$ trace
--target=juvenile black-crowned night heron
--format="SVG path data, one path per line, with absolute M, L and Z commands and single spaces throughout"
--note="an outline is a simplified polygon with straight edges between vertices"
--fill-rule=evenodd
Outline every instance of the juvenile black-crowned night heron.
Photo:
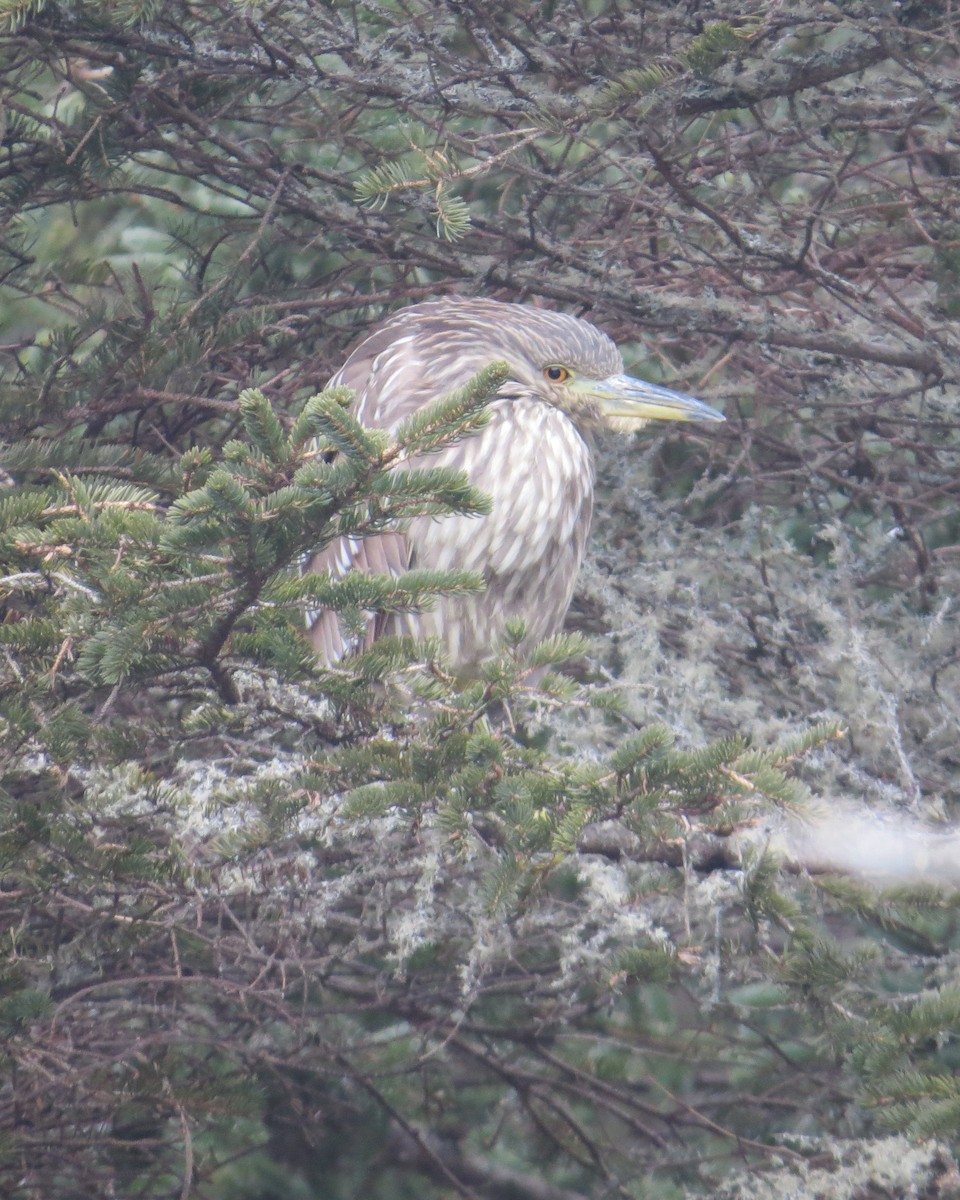
M 565 314 L 484 299 L 450 298 L 411 306 L 394 314 L 357 345 L 330 385 L 350 388 L 356 395 L 355 413 L 366 426 L 391 430 L 417 410 L 463 386 L 483 368 L 500 359 L 508 364 L 511 374 L 489 406 L 490 421 L 479 433 L 422 460 L 430 465 L 463 469 L 473 484 L 492 498 L 492 512 L 482 517 L 415 518 L 401 531 L 341 540 L 311 557 L 304 570 L 329 571 L 337 579 L 354 570 L 395 576 L 412 567 L 440 570 L 459 569 L 481 572 L 487 584 L 484 593 L 440 598 L 432 612 L 384 615 L 371 621 L 369 638 L 390 633 L 440 638 L 454 664 L 470 664 L 492 653 L 508 619 L 523 618 L 530 643 L 559 631 L 571 600 L 592 516 L 594 473 L 590 444 L 591 430 L 602 425 L 633 431 L 648 420 L 723 421 L 723 416 L 705 403 L 623 374 L 623 358 L 611 338 L 584 320 Z M 354 648 L 345 642 L 335 612 L 309 613 L 310 634 L 319 657 L 330 665 Z

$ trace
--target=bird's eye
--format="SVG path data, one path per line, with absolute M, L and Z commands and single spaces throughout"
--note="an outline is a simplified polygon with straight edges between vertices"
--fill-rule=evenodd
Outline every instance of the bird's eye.
M 550 382 L 561 383 L 567 381 L 570 377 L 570 373 L 566 368 L 556 365 L 544 367 L 543 374 Z

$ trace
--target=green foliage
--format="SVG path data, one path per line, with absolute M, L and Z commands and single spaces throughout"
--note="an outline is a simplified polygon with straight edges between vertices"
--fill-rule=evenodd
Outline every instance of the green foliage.
M 24 609 L 24 619 L 4 628 L 4 641 L 10 653 L 35 662 L 37 653 L 55 654 L 46 613 L 60 614 L 80 675 L 107 685 L 199 667 L 210 671 L 227 695 L 234 695 L 224 659 L 234 630 L 244 638 L 243 653 L 262 665 L 293 664 L 297 646 L 276 622 L 285 616 L 288 631 L 299 622 L 299 607 L 307 597 L 330 608 L 396 611 L 429 603 L 432 595 L 475 589 L 479 583 L 466 573 L 410 572 L 400 582 L 355 578 L 337 585 L 318 577 L 295 580 L 290 569 L 304 553 L 344 534 L 358 535 L 412 515 L 487 511 L 487 501 L 454 472 L 439 470 L 391 472 L 395 458 L 470 433 L 501 376 L 490 371 L 432 412 L 430 423 L 411 424 L 391 447 L 384 436 L 364 430 L 333 395 L 321 395 L 308 400 L 289 435 L 260 391 L 243 392 L 237 407 L 246 439 L 227 442 L 220 463 L 188 451 L 179 464 L 184 489 L 167 508 L 156 491 L 95 476 L 82 477 L 56 468 L 52 447 L 48 467 L 57 482 L 9 495 L 0 507 L 0 535 L 8 554 L 2 581 L 8 600 Z M 37 606 L 37 592 L 53 583 L 54 595 Z M 45 566 L 63 564 L 51 575 Z
M 917 1137 L 954 1136 L 960 1116 L 960 1088 L 957 1081 L 957 1031 L 960 1026 L 960 993 L 956 988 L 945 987 L 929 991 L 914 1002 L 888 1006 L 880 1012 L 877 1024 L 870 1029 L 869 1041 L 857 1052 L 864 1083 L 863 1101 L 876 1110 L 881 1125 L 890 1129 L 904 1130 Z
M 842 796 L 945 819 L 956 807 L 957 338 L 946 317 L 956 308 L 955 15 L 944 6 L 817 6 L 765 23 L 737 12 L 652 4 L 360 4 L 2 0 L 0 528 L 0 1193 L 30 1200 L 79 1195 L 353 1197 L 725 1195 L 722 1176 L 747 1160 L 752 1191 L 776 1162 L 820 1196 L 801 1156 L 845 1162 L 882 1128 L 957 1138 L 957 896 L 935 856 L 890 886 L 789 858 L 791 818 L 814 822 Z M 625 451 L 599 449 L 598 541 L 579 627 L 530 649 L 519 623 L 469 679 L 451 677 L 438 646 L 387 638 L 333 669 L 320 669 L 302 635 L 303 606 L 332 608 L 347 626 L 482 587 L 472 573 L 414 571 L 395 579 L 300 576 L 303 552 L 416 516 L 488 511 L 467 478 L 430 467 L 430 453 L 480 429 L 502 366 L 390 434 L 361 427 L 344 392 L 323 388 L 357 333 L 400 304 L 448 293 L 496 295 L 588 314 L 622 344 L 629 369 L 718 395 L 730 420 L 716 437 L 648 431 Z
M 409 151 L 398 160 L 384 162 L 360 172 L 354 184 L 354 193 L 358 202 L 380 212 L 390 200 L 406 193 L 427 192 L 431 194 L 432 213 L 435 219 L 436 235 L 452 242 L 462 239 L 471 229 L 471 217 L 469 205 L 452 191 L 452 186 L 463 174 L 456 158 L 447 147 L 423 148 L 411 142 Z
M 726 21 L 717 21 L 710 24 L 674 58 L 646 64 L 642 67 L 629 69 L 613 80 L 607 82 L 597 97 L 596 104 L 599 111 L 606 112 L 628 102 L 632 107 L 637 99 L 645 99 L 644 112 L 648 111 L 656 93 L 673 82 L 686 68 L 699 75 L 708 76 L 726 61 L 732 52 L 742 49 L 745 42 L 758 33 L 760 27 L 745 21 L 737 24 Z
M 729 56 L 730 52 L 742 49 L 746 40 L 755 35 L 761 27 L 744 21 L 736 25 L 726 21 L 717 21 L 708 25 L 700 36 L 693 40 L 683 53 L 682 58 L 690 68 L 699 74 L 706 75 L 717 69 Z
M 0 1027 L 5 1037 L 13 1036 L 32 1023 L 49 1017 L 51 1010 L 51 1000 L 48 993 L 39 989 L 25 988 L 0 997 Z
M 0 0 L 0 27 L 14 32 L 32 16 L 40 12 L 44 7 L 47 0 Z
M 667 62 L 649 64 L 641 68 L 631 69 L 615 80 L 607 82 L 598 95 L 596 103 L 599 111 L 608 111 L 623 103 L 647 96 L 668 83 L 678 75 L 682 69 L 680 63 Z
M 502 376 L 496 369 L 387 440 L 355 426 L 336 397 L 313 397 L 287 426 L 257 390 L 243 392 L 237 409 L 241 428 L 220 454 L 187 452 L 178 465 L 179 492 L 168 506 L 151 490 L 61 471 L 4 498 L 5 550 L 13 558 L 4 589 L 19 618 L 3 627 L 11 672 L 0 700 L 5 729 L 1 853 L 6 884 L 44 915 L 68 895 L 85 933 L 68 944 L 74 982 L 65 990 L 95 1059 L 98 1028 L 137 1028 L 146 1005 L 161 1018 L 156 1048 L 124 1076 L 121 1100 L 91 1079 L 81 1104 L 125 1143 L 145 1121 L 162 1144 L 175 1139 L 182 1112 L 207 1131 L 197 1144 L 198 1168 L 213 1179 L 239 1133 L 214 1134 L 224 1120 L 269 1124 L 258 1079 L 242 1066 L 246 1037 L 211 1048 L 204 1025 L 214 1009 L 255 1024 L 290 1087 L 298 1076 L 320 1087 L 327 1051 L 304 1053 L 304 1042 L 336 1020 L 342 1055 L 368 1057 L 363 1010 L 334 1018 L 308 972 L 274 978 L 262 959 L 279 936 L 322 958 L 325 978 L 355 988 L 365 979 L 376 911 L 357 917 L 355 901 L 373 887 L 395 911 L 381 952 L 403 986 L 381 985 L 378 1020 L 399 1020 L 411 988 L 433 990 L 510 962 L 577 1007 L 672 983 L 686 958 L 683 929 L 654 929 L 641 912 L 665 887 L 662 874 L 633 880 L 630 904 L 611 924 L 608 896 L 581 849 L 591 829 L 616 824 L 643 846 L 643 858 L 669 866 L 692 821 L 704 837 L 723 836 L 771 805 L 795 805 L 803 795 L 783 768 L 829 742 L 837 731 L 825 726 L 761 752 L 734 737 L 682 752 L 662 725 L 627 735 L 595 762 L 556 754 L 546 737 L 518 728 L 504 713 L 595 711 L 597 690 L 555 673 L 584 652 L 584 639 L 564 634 L 525 653 L 523 626 L 508 628 L 501 652 L 464 683 L 443 675 L 409 643 L 384 641 L 337 672 L 317 671 L 294 628 L 304 599 L 344 610 L 424 605 L 434 592 L 478 586 L 468 576 L 412 572 L 398 580 L 296 578 L 287 569 L 326 529 L 357 530 L 416 511 L 484 505 L 447 472 L 389 472 L 399 453 L 425 452 L 475 429 L 485 399 Z M 19 1036 L 46 1038 L 60 1016 L 38 964 L 68 951 L 45 918 L 8 923 L 23 969 L 0 1002 L 0 1021 Z M 470 1002 L 488 1031 L 536 1018 L 540 1001 L 511 986 Z M 778 977 L 809 997 L 826 986 L 795 952 Z M 309 880 L 303 917 L 285 913 L 284 892 Z M 769 871 L 755 913 L 774 913 L 778 873 Z M 240 755 L 227 772 L 204 759 L 208 742 Z M 169 972 L 172 1009 L 149 997 L 156 972 Z M 421 1053 L 411 1044 L 393 1057 L 404 1076 Z M 612 1068 L 581 1060 L 576 1070 L 600 1081 Z M 443 915 L 463 888 L 470 898 L 453 923 Z M 530 918 L 544 922 L 543 935 L 528 942 L 519 931 Z M 52 552 L 63 564 L 51 588 L 43 565 Z M 192 1015 L 171 1019 L 186 986 Z M 347 856 L 324 861 L 330 833 Z M 354 728 L 331 738 L 337 711 Z M 409 1107 L 413 1095 L 402 1087 L 394 1101 Z M 436 1017 L 451 1020 L 449 992 Z
M 670 1016 L 656 1023 L 644 1007 L 648 988 L 710 987 L 697 973 L 711 908 L 693 896 L 688 872 L 757 821 L 810 807 L 796 765 L 837 740 L 837 724 L 821 724 L 760 749 L 738 734 L 685 750 L 666 726 L 622 727 L 606 690 L 561 673 L 587 649 L 583 637 L 563 634 L 527 651 L 522 623 L 509 625 L 498 653 L 462 682 L 445 674 L 430 649 L 388 638 L 334 671 L 319 671 L 298 628 L 304 602 L 351 614 L 414 608 L 482 585 L 470 574 L 412 571 L 397 579 L 299 577 L 294 568 L 302 553 L 334 537 L 379 529 L 415 513 L 486 512 L 486 501 L 453 471 L 391 468 L 476 431 L 504 370 L 499 365 L 387 437 L 359 426 L 337 393 L 316 394 L 285 420 L 256 388 L 240 393 L 235 434 L 221 449 L 188 449 L 165 475 L 164 491 L 116 479 L 103 455 L 79 472 L 77 446 L 47 446 L 47 465 L 0 499 L 3 596 L 13 617 L 0 627 L 7 668 L 0 694 L 0 859 L 9 896 L 29 896 L 28 917 L 11 907 L 4 917 L 18 965 L 0 995 L 0 1023 L 18 1040 L 52 1038 L 64 1002 L 87 1053 L 103 1062 L 97 1031 L 157 1022 L 155 1049 L 125 1074 L 120 1095 L 99 1066 L 86 1082 L 80 1107 L 125 1146 L 146 1126 L 159 1147 L 176 1147 L 184 1113 L 201 1129 L 196 1168 L 212 1180 L 245 1134 L 271 1125 L 261 1089 L 279 1071 L 284 1094 L 303 1086 L 322 1110 L 331 1062 L 370 1082 L 379 1058 L 366 1025 L 407 1023 L 411 989 L 446 1039 L 455 1038 L 460 1004 L 505 1051 L 481 1051 L 497 1073 L 507 1071 L 516 1024 L 551 1022 L 556 993 L 569 1017 L 613 1004 L 634 1038 L 689 1036 Z M 772 1038 L 785 1007 L 814 1060 L 820 1036 L 858 1070 L 864 1103 L 920 1132 L 949 1132 L 956 1101 L 925 1047 L 954 1017 L 947 999 L 894 1020 L 875 984 L 876 948 L 845 948 L 825 934 L 814 907 L 788 887 L 774 855 L 745 852 L 726 900 L 768 952 L 736 1000 Z M 842 883 L 821 885 L 820 900 L 904 937 L 941 899 L 914 893 L 898 907 Z M 549 723 L 606 713 L 612 745 L 593 759 L 555 751 Z M 561 1053 L 602 1110 L 607 1078 L 647 1069 L 585 1054 L 574 1039 Z M 419 1110 L 420 1042 L 403 1031 L 389 1059 L 402 1080 L 389 1103 Z M 726 1073 L 724 1006 L 713 1005 L 696 1022 L 704 1060 Z M 630 872 L 590 850 L 612 828 L 630 847 Z M 750 1045 L 749 1080 L 775 1077 L 778 1059 Z M 46 963 L 68 956 L 71 983 L 52 990 Z M 282 944 L 318 966 L 271 968 Z M 211 1042 L 207 1024 L 215 1011 L 239 1032 Z M 649 916 L 682 890 L 686 916 Z M 271 1064 L 245 1065 L 254 1028 Z M 77 930 L 66 937 L 51 915 L 67 901 Z M 659 1079 L 666 1123 L 680 1081 Z M 168 980 L 169 1003 L 152 995 L 156 974 Z M 374 994 L 365 991 L 370 965 L 382 976 Z M 872 1053 L 858 1052 L 869 1027 Z

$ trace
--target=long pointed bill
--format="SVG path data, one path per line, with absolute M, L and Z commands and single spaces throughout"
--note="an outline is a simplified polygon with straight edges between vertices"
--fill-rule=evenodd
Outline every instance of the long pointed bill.
M 614 422 L 638 423 L 648 420 L 695 421 L 721 422 L 726 419 L 719 411 L 696 399 L 624 374 L 618 374 L 596 382 L 590 381 L 589 394 L 597 401 L 603 417 Z

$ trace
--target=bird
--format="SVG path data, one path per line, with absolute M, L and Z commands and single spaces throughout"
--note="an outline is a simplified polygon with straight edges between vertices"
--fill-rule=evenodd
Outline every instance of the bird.
M 594 491 L 593 433 L 602 426 L 630 432 L 651 420 L 721 422 L 724 415 L 701 401 L 625 374 L 621 353 L 609 335 L 580 317 L 536 307 L 484 298 L 447 297 L 401 308 L 359 340 L 328 386 L 348 388 L 355 396 L 353 411 L 364 426 L 391 431 L 412 414 L 461 387 L 494 361 L 506 362 L 510 373 L 488 406 L 489 422 L 477 433 L 411 464 L 458 468 L 493 501 L 489 515 L 421 516 L 405 522 L 403 528 L 335 541 L 303 560 L 302 571 L 326 572 L 337 581 L 352 571 L 397 576 L 410 569 L 478 571 L 486 585 L 482 592 L 439 597 L 430 611 L 371 615 L 365 638 L 347 638 L 334 611 L 319 609 L 307 613 L 308 634 L 319 659 L 329 667 L 386 634 L 438 639 L 455 669 L 475 666 L 498 651 L 507 623 L 519 618 L 526 626 L 522 645 L 533 645 L 561 630 L 573 593 L 591 523 Z

